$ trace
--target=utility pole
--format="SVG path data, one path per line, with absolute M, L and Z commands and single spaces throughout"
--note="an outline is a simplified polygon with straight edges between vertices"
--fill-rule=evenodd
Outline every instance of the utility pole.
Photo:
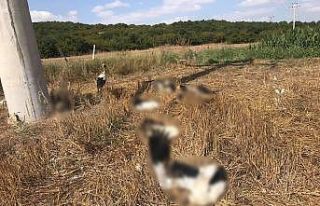
M 40 120 L 46 116 L 48 99 L 48 95 L 47 84 L 45 80 L 40 57 L 33 28 L 27 0 L 0 0 L 0 37 L 1 41 L 0 48 L 0 76 L 7 104 L 10 116 L 18 121 L 29 122 L 34 122 Z
M 293 16 L 293 30 L 295 30 L 296 26 L 297 12 L 297 8 L 299 7 L 299 3 L 297 2 L 293 3 L 292 2 Z

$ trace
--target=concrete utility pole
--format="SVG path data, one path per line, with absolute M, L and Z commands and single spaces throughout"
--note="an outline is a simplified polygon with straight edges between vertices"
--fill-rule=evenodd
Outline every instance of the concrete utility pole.
M 295 30 L 296 26 L 297 12 L 297 8 L 299 7 L 299 3 L 294 3 L 292 4 L 293 14 L 293 30 Z
M 7 104 L 10 116 L 18 120 L 28 122 L 34 122 L 46 116 L 48 95 L 47 84 L 44 78 L 41 62 L 32 23 L 27 0 L 0 0 L 0 37 L 1 41 L 0 46 L 0 76 Z

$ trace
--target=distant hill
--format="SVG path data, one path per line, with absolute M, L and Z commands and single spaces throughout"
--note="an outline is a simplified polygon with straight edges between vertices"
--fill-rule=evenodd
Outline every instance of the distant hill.
M 98 50 L 103 51 L 113 51 L 139 49 L 145 49 L 157 46 L 166 45 L 196 45 L 208 43 L 216 43 L 220 42 L 231 43 L 247 43 L 259 41 L 263 35 L 268 35 L 268 33 L 281 32 L 290 29 L 291 25 L 286 22 L 275 23 L 261 22 L 232 22 L 211 20 L 203 21 L 195 21 L 179 22 L 168 25 L 167 24 L 147 25 L 128 25 L 124 24 L 108 25 L 99 24 L 95 25 L 67 22 L 50 22 L 34 23 L 36 34 L 41 55 L 44 58 L 86 54 L 91 52 L 93 44 L 96 44 Z M 306 26 L 319 26 L 320 23 L 297 23 Z

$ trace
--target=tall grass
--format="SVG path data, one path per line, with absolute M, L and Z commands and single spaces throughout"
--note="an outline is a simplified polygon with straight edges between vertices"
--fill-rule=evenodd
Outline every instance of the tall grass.
M 283 33 L 274 33 L 267 35 L 263 38 L 261 46 L 265 47 L 280 48 L 288 49 L 303 48 L 307 49 L 312 48 L 320 48 L 320 28 L 314 28 L 307 27 L 303 28 L 297 28 L 296 30 L 292 31 L 290 30 Z
M 305 27 L 307 28 L 298 28 L 294 31 L 289 30 L 283 33 L 275 33 L 265 36 L 260 44 L 250 47 L 251 51 L 255 58 L 268 59 L 274 59 L 295 58 L 318 57 L 320 56 L 320 29 Z
M 226 64 L 236 62 L 243 62 L 248 61 L 252 59 L 252 55 L 249 49 L 247 48 L 225 48 L 227 49 L 215 50 L 208 50 L 201 52 L 197 55 L 197 61 L 198 65 L 222 64 Z
M 164 51 L 159 53 L 151 53 L 135 55 L 131 55 L 127 53 L 122 53 L 118 55 L 98 59 L 94 60 L 82 59 L 71 59 L 67 61 L 64 60 L 54 61 L 47 60 L 49 61 L 44 62 L 44 66 L 46 75 L 49 82 L 53 82 L 61 77 L 65 80 L 75 82 L 80 82 L 87 81 L 95 78 L 97 74 L 103 70 L 102 63 L 106 65 L 108 75 L 115 75 L 124 76 L 138 72 L 145 72 L 157 69 L 164 69 L 169 66 L 173 64 L 177 64 L 180 58 L 178 54 L 172 52 Z
M 305 28 L 298 28 L 294 31 L 290 30 L 282 33 L 276 33 L 265 35 L 260 43 L 256 44 L 253 44 L 246 48 L 230 48 L 218 50 L 209 50 L 203 51 L 197 54 L 197 62 L 202 65 L 205 64 L 228 63 L 246 61 L 253 59 L 274 59 L 301 58 L 305 58 L 320 57 L 320 28 L 316 29 L 307 27 Z

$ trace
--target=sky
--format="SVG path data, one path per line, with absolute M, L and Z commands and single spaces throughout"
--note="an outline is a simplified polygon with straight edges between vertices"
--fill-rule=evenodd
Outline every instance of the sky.
M 95 24 L 99 23 L 106 24 L 124 23 L 131 24 L 144 24 L 171 23 L 178 21 L 196 20 L 211 19 L 235 21 L 292 21 L 292 2 L 299 2 L 297 9 L 297 19 L 300 21 L 320 21 L 320 0 L 301 0 L 297 1 L 285 0 L 152 0 L 59 0 L 28 0 L 33 22 L 48 21 L 68 21 Z

